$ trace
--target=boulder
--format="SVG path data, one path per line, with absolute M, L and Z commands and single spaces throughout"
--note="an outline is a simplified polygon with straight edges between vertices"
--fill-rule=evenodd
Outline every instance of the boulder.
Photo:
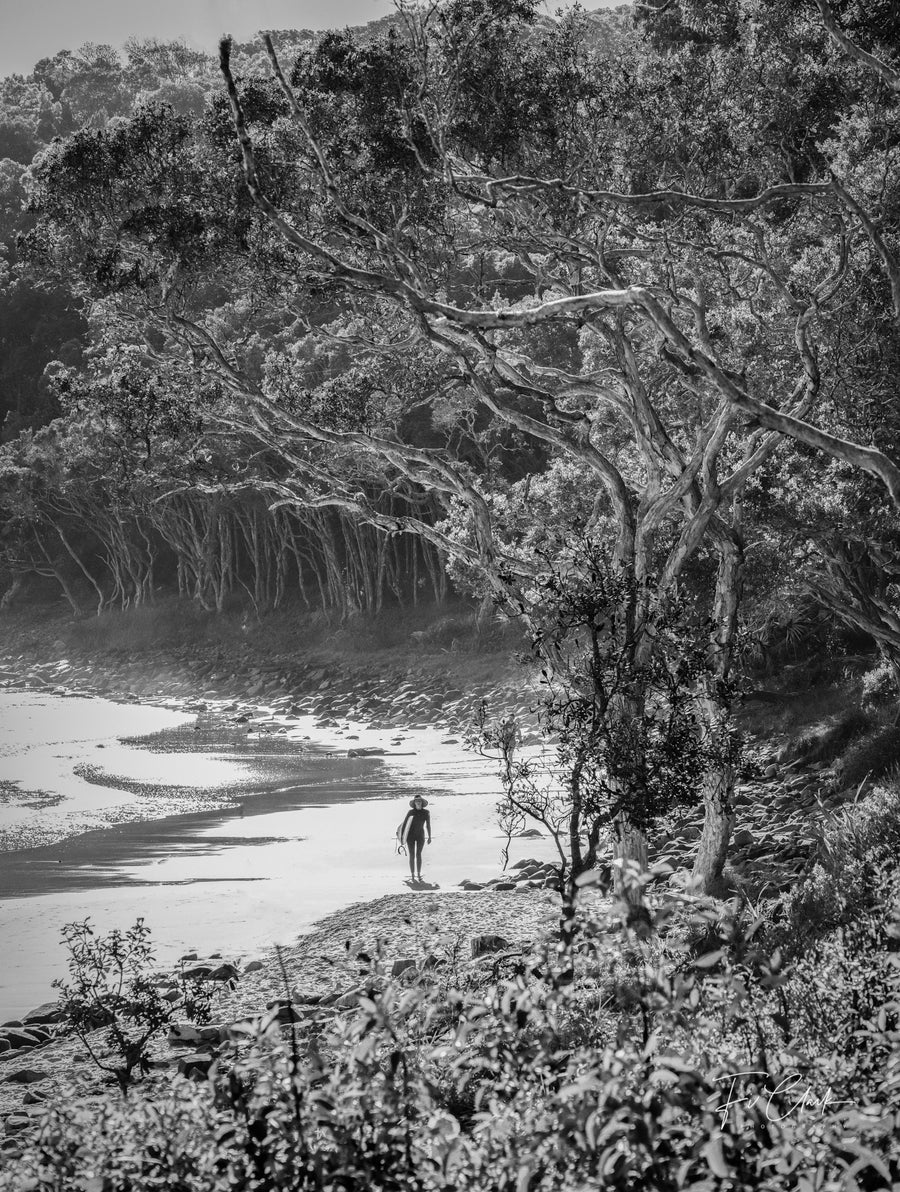
M 246 975 L 262 970 L 265 966 L 263 961 L 259 959 L 253 959 L 243 968 L 244 975 Z
M 187 1077 L 195 1079 L 206 1077 L 213 1063 L 215 1057 L 206 1052 L 194 1052 L 183 1056 L 178 1061 L 178 1072 Z
M 411 958 L 402 958 L 393 962 L 391 973 L 391 977 L 397 977 L 411 969 L 416 970 L 417 966 L 416 961 Z
M 470 942 L 471 956 L 473 960 L 482 956 L 506 950 L 511 944 L 502 936 L 490 934 L 483 934 L 472 938 Z
M 224 1026 L 215 1024 L 200 1026 L 190 1023 L 175 1023 L 170 1026 L 168 1040 L 170 1045 L 198 1046 L 196 1044 L 219 1043 L 228 1029 Z
M 39 1035 L 34 1032 L 12 1028 L 5 1028 L 0 1035 L 0 1038 L 5 1038 L 9 1043 L 11 1048 L 29 1048 L 38 1046 L 40 1043 L 46 1041 L 47 1036 L 45 1034 Z
M 14 1114 L 6 1118 L 5 1123 L 6 1134 L 11 1135 L 17 1134 L 27 1129 L 31 1126 L 32 1120 L 29 1116 L 20 1114 Z
M 493 884 L 493 889 L 498 892 L 507 892 L 516 890 L 516 883 L 512 881 L 500 881 Z
M 267 1010 L 275 1013 L 275 1020 L 282 1025 L 288 1025 L 300 1021 L 301 1016 L 291 1001 L 284 999 L 277 999 L 267 1004 Z
M 65 1021 L 65 1013 L 56 1002 L 50 1002 L 41 1005 L 27 1014 L 23 1021 L 26 1026 L 56 1024 Z
M 225 982 L 236 981 L 239 975 L 236 965 L 230 962 L 221 962 L 211 958 L 191 965 L 182 970 L 182 977 L 186 979 L 216 981 Z
M 314 1006 L 319 1004 L 322 1000 L 322 995 L 301 990 L 295 988 L 291 991 L 294 1004 L 304 1006 Z
M 32 1084 L 41 1082 L 50 1078 L 50 1073 L 42 1070 L 27 1068 L 22 1068 L 9 1073 L 4 1079 L 6 1083 Z

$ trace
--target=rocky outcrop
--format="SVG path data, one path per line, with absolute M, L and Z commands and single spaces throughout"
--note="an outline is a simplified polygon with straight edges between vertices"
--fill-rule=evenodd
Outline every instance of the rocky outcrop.
M 463 879 L 459 884 L 460 889 L 471 892 L 490 890 L 498 893 L 519 892 L 532 889 L 543 888 L 556 890 L 560 889 L 559 866 L 552 862 L 542 862 L 532 857 L 517 862 L 508 872 L 485 882 L 477 882 L 470 879 Z
M 200 961 L 193 958 L 181 971 L 181 977 L 187 980 L 232 983 L 236 982 L 240 975 L 238 967 L 235 963 L 217 958 L 212 958 Z

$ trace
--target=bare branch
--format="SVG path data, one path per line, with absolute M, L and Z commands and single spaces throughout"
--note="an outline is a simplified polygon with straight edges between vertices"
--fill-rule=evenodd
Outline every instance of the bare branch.
M 471 184 L 482 186 L 489 193 L 491 203 L 496 203 L 496 191 L 523 193 L 547 191 L 568 195 L 581 201 L 598 205 L 625 206 L 654 206 L 662 204 L 694 208 L 728 214 L 748 214 L 771 203 L 793 197 L 812 197 L 828 195 L 829 187 L 827 183 L 787 183 L 770 186 L 756 195 L 743 198 L 729 198 L 694 194 L 673 189 L 667 189 L 631 194 L 609 190 L 585 188 L 573 185 L 560 178 L 541 178 L 525 175 L 514 175 L 497 179 L 486 176 L 473 175 L 468 180 Z
M 886 456 L 875 448 L 865 447 L 821 430 L 800 419 L 781 412 L 751 394 L 730 374 L 694 346 L 655 297 L 644 290 L 641 303 L 655 325 L 683 357 L 702 371 L 721 393 L 738 407 L 755 416 L 762 425 L 781 433 L 873 475 L 884 484 L 895 506 L 900 507 L 900 469 Z
M 900 73 L 882 60 L 866 51 L 859 46 L 841 29 L 827 0 L 813 0 L 821 15 L 825 28 L 832 39 L 847 55 L 874 72 L 892 91 L 900 91 Z
M 833 176 L 831 185 L 833 190 L 848 211 L 857 217 L 882 260 L 888 275 L 892 296 L 892 301 L 896 317 L 900 322 L 900 261 L 890 249 L 872 219 L 859 202 L 850 193 L 837 177 Z

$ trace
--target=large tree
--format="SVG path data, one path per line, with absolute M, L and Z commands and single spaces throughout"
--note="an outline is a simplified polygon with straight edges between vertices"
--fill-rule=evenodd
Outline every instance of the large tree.
M 865 284 L 883 286 L 888 306 L 900 304 L 893 229 L 885 223 L 885 179 L 894 180 L 892 66 L 845 36 L 830 9 L 726 0 L 716 10 L 677 1 L 643 13 L 643 34 L 574 14 L 559 23 L 540 21 L 530 0 L 453 0 L 435 8 L 407 10 L 384 38 L 327 35 L 290 65 L 266 38 L 270 74 L 240 76 L 229 41 L 220 48 L 227 97 L 199 123 L 152 104 L 114 128 L 79 134 L 51 151 L 33 171 L 33 200 L 41 218 L 32 243 L 79 271 L 105 303 L 109 337 L 141 342 L 149 356 L 182 360 L 223 387 L 214 416 L 220 431 L 248 437 L 282 462 L 269 495 L 296 508 L 339 507 L 389 534 L 412 531 L 474 570 L 506 609 L 529 618 L 528 587 L 542 566 L 527 537 L 497 511 L 528 495 L 529 478 L 505 465 L 503 453 L 529 443 L 529 473 L 561 461 L 578 473 L 581 519 L 554 532 L 603 536 L 627 597 L 616 610 L 636 669 L 650 667 L 660 648 L 649 609 L 694 582 L 709 621 L 703 704 L 709 734 L 724 732 L 743 572 L 745 506 L 788 442 L 866 472 L 898 500 L 900 472 L 883 451 L 847 436 L 838 393 L 840 326 Z M 696 865 L 701 886 L 715 886 L 724 862 L 732 820 L 733 767 L 723 760 L 703 780 L 706 822 Z M 434 494 L 450 519 L 380 508 L 359 480 L 362 460 L 381 483 Z M 621 857 L 646 861 L 642 834 L 624 789 L 612 817 Z M 644 714 L 631 693 L 614 705 L 623 725 Z M 344 363 L 316 372 L 324 344 L 344 354 Z

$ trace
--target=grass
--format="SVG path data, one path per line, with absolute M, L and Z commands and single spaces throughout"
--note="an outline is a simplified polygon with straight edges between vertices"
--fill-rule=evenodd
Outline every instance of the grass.
M 893 725 L 883 725 L 850 747 L 841 759 L 838 774 L 839 781 L 843 787 L 854 787 L 868 779 L 876 782 L 900 764 L 900 727 Z
M 791 752 L 792 758 L 810 763 L 829 763 L 844 754 L 850 745 L 877 727 L 877 720 L 873 714 L 860 708 L 853 708 L 840 716 L 836 723 L 826 728 L 818 728 L 802 736 L 796 743 Z

